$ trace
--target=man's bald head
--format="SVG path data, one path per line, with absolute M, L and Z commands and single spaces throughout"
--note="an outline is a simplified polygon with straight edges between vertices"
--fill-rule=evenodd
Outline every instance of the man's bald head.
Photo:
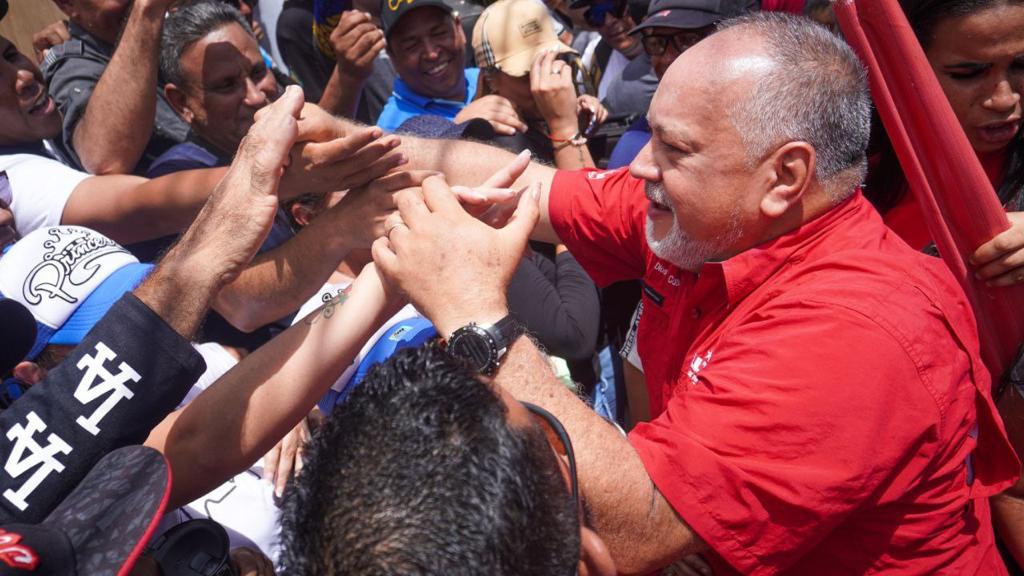
M 709 68 L 707 73 L 723 92 L 740 92 L 740 97 L 725 99 L 731 104 L 725 112 L 746 146 L 748 162 L 753 164 L 787 142 L 802 141 L 810 143 L 816 151 L 816 178 L 836 200 L 841 200 L 862 181 L 866 168 L 866 151 L 870 129 L 870 100 L 864 68 L 845 41 L 808 19 L 774 13 L 758 13 L 723 22 L 718 32 L 682 55 L 705 60 Z

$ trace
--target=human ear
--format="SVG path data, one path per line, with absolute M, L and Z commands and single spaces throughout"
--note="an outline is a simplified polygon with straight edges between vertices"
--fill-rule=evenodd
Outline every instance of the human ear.
M 784 144 L 765 160 L 763 165 L 768 172 L 768 188 L 760 203 L 761 212 L 768 218 L 779 218 L 801 200 L 812 181 L 816 167 L 816 153 L 814 148 L 809 142 L 795 141 Z
M 15 378 L 30 386 L 36 385 L 45 378 L 46 371 L 38 365 L 32 362 L 24 361 L 17 364 L 14 368 L 12 372 Z
M 167 83 L 164 89 L 167 100 L 173 109 L 184 119 L 186 123 L 191 124 L 194 119 L 194 114 L 188 106 L 185 91 L 180 87 L 172 83 Z
M 581 526 L 580 555 L 578 570 L 578 576 L 616 576 L 617 571 L 608 549 L 604 542 L 594 531 L 589 528 Z

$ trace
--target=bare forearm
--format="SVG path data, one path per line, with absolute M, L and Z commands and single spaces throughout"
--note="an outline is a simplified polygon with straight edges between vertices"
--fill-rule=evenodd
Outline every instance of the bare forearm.
M 132 8 L 121 38 L 110 62 L 97 84 L 82 118 L 77 124 L 73 138 L 75 149 L 86 169 L 95 174 L 120 174 L 132 172 L 150 138 L 155 120 L 158 58 L 164 8 L 137 3 Z
M 264 454 L 300 420 L 352 360 L 362 345 L 387 316 L 380 288 L 357 282 L 347 302 L 338 309 L 322 309 L 278 336 L 249 356 L 186 407 L 168 417 L 153 432 L 145 444 L 164 451 L 175 473 L 175 483 L 170 505 L 177 506 L 198 497 L 249 466 Z
M 103 233 L 121 244 L 129 244 L 181 232 L 191 223 L 227 170 L 226 168 L 183 171 L 151 180 L 125 175 L 99 176 L 83 180 L 69 198 L 62 215 L 62 224 L 86 226 Z
M 554 156 L 555 165 L 562 170 L 578 170 L 596 167 L 589 150 L 585 144 L 581 145 L 574 145 L 570 144 L 555 151 Z
M 356 115 L 360 96 L 364 82 L 339 72 L 338 66 L 335 66 L 318 104 L 322 108 L 332 114 L 352 119 Z
M 212 306 L 233 325 L 242 331 L 251 331 L 294 312 L 324 284 L 351 248 L 345 228 L 336 211 L 328 211 L 311 223 L 283 245 L 258 255 L 239 277 L 222 289 Z
M 511 348 L 494 380 L 521 401 L 528 401 L 546 408 L 558 417 L 565 426 L 573 443 L 581 489 L 592 515 L 593 526 L 608 546 L 620 573 L 647 573 L 664 566 L 684 555 L 701 551 L 706 547 L 674 512 L 652 483 L 637 453 L 617 429 L 595 413 L 555 378 L 546 359 L 528 338 L 520 338 Z

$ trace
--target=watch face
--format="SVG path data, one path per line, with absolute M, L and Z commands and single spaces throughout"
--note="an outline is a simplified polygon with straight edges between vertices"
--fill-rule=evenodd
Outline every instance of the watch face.
M 465 361 L 470 368 L 478 372 L 483 372 L 489 368 L 493 361 L 494 351 L 488 335 L 477 331 L 475 326 L 459 330 L 451 337 L 448 348 L 450 354 Z

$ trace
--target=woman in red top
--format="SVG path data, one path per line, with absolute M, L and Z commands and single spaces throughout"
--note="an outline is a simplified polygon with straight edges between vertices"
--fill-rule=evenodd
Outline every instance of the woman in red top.
M 1024 281 L 1024 163 L 1024 140 L 1021 133 L 1022 105 L 1021 96 L 1024 91 L 1024 0 L 903 0 L 903 8 L 969 141 L 977 154 L 1002 202 L 1009 212 L 1012 228 L 980 247 L 971 258 L 979 275 L 994 285 L 1005 285 Z M 886 223 L 917 249 L 931 242 L 916 204 L 911 197 L 904 177 L 887 138 L 881 138 L 865 191 L 885 217 Z

